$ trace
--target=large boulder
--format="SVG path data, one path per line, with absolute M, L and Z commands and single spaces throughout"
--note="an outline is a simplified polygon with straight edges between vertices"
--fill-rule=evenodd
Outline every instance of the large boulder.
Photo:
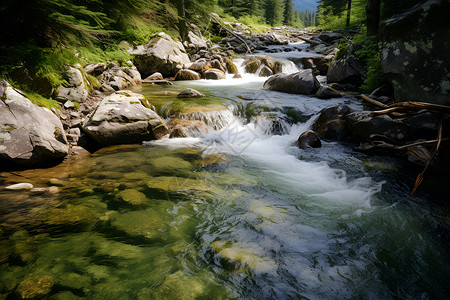
M 110 95 L 103 99 L 96 110 L 90 115 L 83 127 L 86 133 L 101 145 L 105 146 L 119 144 L 126 144 L 139 143 L 143 141 L 152 140 L 160 138 L 168 133 L 167 127 L 162 119 L 152 110 L 144 106 L 141 102 L 146 102 L 144 96 L 127 90 L 123 90 Z
M 345 117 L 353 111 L 345 104 L 339 104 L 339 105 L 328 107 L 323 109 L 318 117 L 315 121 L 313 125 L 313 130 L 317 132 L 322 139 L 329 140 L 339 140 L 344 141 L 350 139 L 350 133 L 347 128 Z
M 176 80 L 198 80 L 201 78 L 200 74 L 195 71 L 187 69 L 182 69 L 176 74 L 175 79 Z
M 327 82 L 331 83 L 350 84 L 355 86 L 359 86 L 363 84 L 365 75 L 364 70 L 362 63 L 357 60 L 352 56 L 350 56 L 346 59 L 336 60 L 332 61 L 328 69 L 327 74 Z
M 156 72 L 160 72 L 165 77 L 175 76 L 176 73 L 186 64 L 190 63 L 189 57 L 182 43 L 174 40 L 168 35 L 164 33 L 159 33 L 156 37 L 152 38 L 146 45 L 142 45 L 131 51 L 130 53 L 134 55 L 134 63 L 141 75 L 146 77 Z
M 400 141 L 406 141 L 408 137 L 409 129 L 405 123 L 393 119 L 387 115 L 371 116 L 371 112 L 364 111 L 358 112 L 351 113 L 346 116 L 348 127 L 352 134 L 360 141 L 367 141 L 373 135 L 381 135 L 391 140 Z
M 289 93 L 310 95 L 315 93 L 320 87 L 320 84 L 314 75 L 311 69 L 307 69 L 296 73 L 290 74 L 277 74 L 269 78 L 264 84 L 264 88 L 277 91 Z
M 39 166 L 64 157 L 68 154 L 69 148 L 63 128 L 60 119 L 48 109 L 35 105 L 20 92 L 12 87 L 9 83 L 4 80 L 0 79 L 0 159 L 2 167 L 6 163 L 27 166 Z
M 297 144 L 300 149 L 315 148 L 320 148 L 322 144 L 321 143 L 319 136 L 317 133 L 311 130 L 302 133 L 299 137 L 297 141 Z
M 68 79 L 66 84 L 59 86 L 56 91 L 56 99 L 62 102 L 66 102 L 67 100 L 79 102 L 79 103 L 83 102 L 87 99 L 89 92 L 88 93 L 87 81 L 83 73 L 79 69 L 71 67 L 68 67 L 66 71 Z
M 204 78 L 207 79 L 218 80 L 222 79 L 226 79 L 226 73 L 221 70 L 213 68 L 209 69 L 204 72 Z
M 383 71 L 393 87 L 396 100 L 401 101 L 421 101 L 447 105 L 450 105 L 450 45 L 449 32 L 450 24 L 448 16 L 450 9 L 450 2 L 446 0 L 432 0 L 420 5 L 416 6 L 404 14 L 396 16 L 385 22 L 380 28 L 381 50 L 381 62 Z

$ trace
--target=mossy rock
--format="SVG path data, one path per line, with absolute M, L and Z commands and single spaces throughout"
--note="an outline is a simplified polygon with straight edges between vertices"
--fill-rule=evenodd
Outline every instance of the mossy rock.
M 134 211 L 119 215 L 119 216 L 111 221 L 111 226 L 131 238 L 135 238 L 142 239 L 147 241 L 160 240 L 164 239 L 168 230 L 168 226 L 164 222 L 163 218 L 160 211 L 153 209 L 148 209 L 144 210 Z
M 54 283 L 54 277 L 46 275 L 42 276 L 36 275 L 29 275 L 25 280 L 21 282 L 17 290 L 17 291 L 23 299 L 30 299 L 48 294 L 51 290 Z
M 70 289 L 76 290 L 89 289 L 91 286 L 91 279 L 89 276 L 81 275 L 77 273 L 71 272 L 72 273 L 67 273 L 65 272 L 58 276 L 55 281 L 56 284 L 63 286 Z
M 116 200 L 122 201 L 128 204 L 135 205 L 141 205 L 146 204 L 148 200 L 146 196 L 142 193 L 135 189 L 127 189 L 119 192 L 116 196 Z
M 264 252 L 262 248 L 256 245 L 243 246 L 235 245 L 231 242 L 222 240 L 211 243 L 211 247 L 219 258 L 221 258 L 226 266 L 244 272 L 246 267 L 250 268 L 253 271 L 259 273 L 268 273 L 275 272 L 277 268 L 277 264 L 272 258 L 264 256 Z
M 153 158 L 148 161 L 151 167 L 151 171 L 153 175 L 172 175 L 189 176 L 193 167 L 191 163 L 178 157 L 172 156 L 165 156 L 161 157 Z
M 64 208 L 52 208 L 36 216 L 37 220 L 39 220 L 42 225 L 50 227 L 69 226 L 74 226 L 82 224 L 85 224 L 96 221 L 96 216 L 91 210 L 84 206 L 80 205 L 73 205 L 69 204 Z
M 225 57 L 225 62 L 226 68 L 228 73 L 233 74 L 238 74 L 239 72 L 237 67 L 230 59 L 226 58 Z
M 215 165 L 227 162 L 229 161 L 229 158 L 223 154 L 213 153 L 214 154 L 210 154 L 203 156 L 201 160 L 196 160 L 195 163 L 196 165 L 201 166 L 206 166 Z
M 249 210 L 254 213 L 264 221 L 268 221 L 270 225 L 271 224 L 281 224 L 285 222 L 287 217 L 286 212 L 281 208 L 276 207 L 263 202 L 258 200 L 252 200 L 249 205 Z
M 182 69 L 176 74 L 175 79 L 176 80 L 198 80 L 201 78 L 200 74 L 192 70 L 186 69 Z
M 147 181 L 147 187 L 152 190 L 155 190 L 161 192 L 184 192 L 207 191 L 209 187 L 204 181 L 196 179 L 183 178 L 179 177 L 172 177 L 162 176 L 160 177 L 155 177 Z
M 256 58 L 252 58 L 248 60 L 244 63 L 244 65 L 246 73 L 255 74 L 259 68 L 261 64 L 261 61 Z
M 185 274 L 181 271 L 176 272 L 176 273 L 169 275 L 159 287 L 156 292 L 155 299 L 175 299 L 184 300 L 197 299 L 204 294 L 207 288 L 205 283 L 195 278 L 194 276 Z

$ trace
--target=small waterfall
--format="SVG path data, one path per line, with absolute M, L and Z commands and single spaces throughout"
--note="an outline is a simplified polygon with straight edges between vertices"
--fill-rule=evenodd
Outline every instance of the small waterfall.
M 283 135 L 288 134 L 291 126 L 287 121 L 283 119 L 283 117 L 279 114 L 275 112 L 265 112 L 251 118 L 250 123 L 253 123 L 255 127 L 267 135 Z

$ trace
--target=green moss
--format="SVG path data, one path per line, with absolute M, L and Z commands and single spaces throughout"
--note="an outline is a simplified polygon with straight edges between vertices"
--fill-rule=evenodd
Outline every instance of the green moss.
M 25 95 L 31 100 L 31 102 L 39 106 L 48 108 L 49 109 L 55 108 L 57 109 L 61 108 L 60 104 L 55 100 L 46 98 L 37 93 L 36 93 L 32 91 L 24 91 Z
M 97 78 L 89 74 L 86 74 L 86 78 L 89 83 L 89 85 L 92 89 L 97 90 L 99 90 L 101 86 Z

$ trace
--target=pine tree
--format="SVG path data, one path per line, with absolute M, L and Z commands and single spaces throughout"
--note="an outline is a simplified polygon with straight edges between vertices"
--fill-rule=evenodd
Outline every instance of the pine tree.
M 290 26 L 293 25 L 294 19 L 294 5 L 292 1 L 293 0 L 285 0 L 284 3 L 284 20 L 283 24 L 286 25 Z
M 266 0 L 265 5 L 265 16 L 267 23 L 271 25 L 272 26 L 277 26 L 281 24 L 282 24 L 283 18 L 284 9 L 283 0 Z

